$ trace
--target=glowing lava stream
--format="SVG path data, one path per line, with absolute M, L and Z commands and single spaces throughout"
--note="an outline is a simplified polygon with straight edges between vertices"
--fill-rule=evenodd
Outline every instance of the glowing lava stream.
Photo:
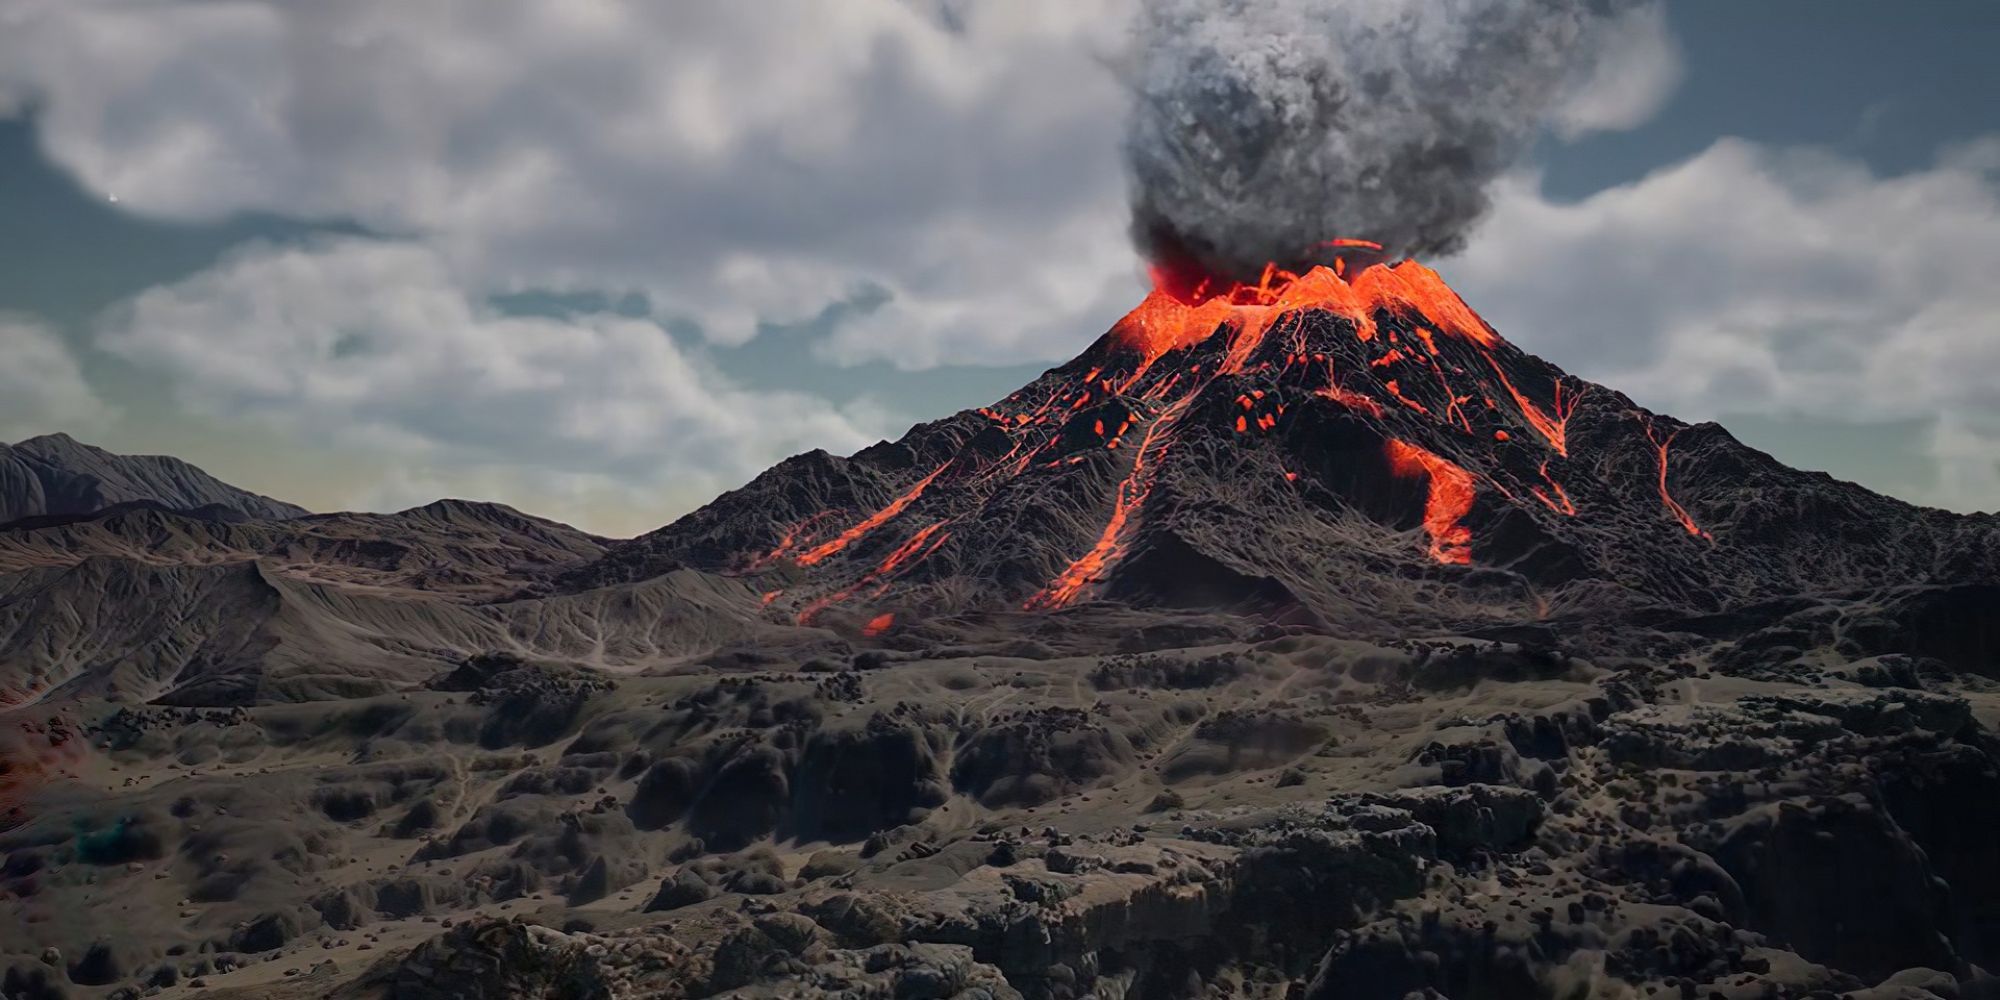
M 1548 469 L 1548 463 L 1545 459 L 1541 464 L 1538 471 L 1543 480 L 1552 490 L 1553 496 L 1538 487 L 1531 487 L 1529 492 L 1551 509 L 1567 516 L 1575 516 L 1576 507 L 1560 483 L 1550 476 Z
M 1386 309 L 1418 313 L 1443 332 L 1490 350 L 1505 342 L 1430 269 L 1407 259 L 1395 265 L 1375 264 L 1351 279 L 1322 265 L 1300 276 L 1268 265 L 1256 285 L 1240 285 L 1210 296 L 1206 280 L 1184 299 L 1167 291 L 1171 276 L 1156 270 L 1154 291 L 1113 328 L 1112 338 L 1139 356 L 1139 362 L 1122 383 L 1106 390 L 1119 395 L 1136 385 L 1156 361 L 1168 353 L 1204 342 L 1226 325 L 1232 334 L 1223 360 L 1209 372 L 1194 371 L 1198 378 L 1146 428 L 1131 470 L 1118 487 L 1111 516 L 1095 545 L 1023 605 L 1031 611 L 1065 607 L 1123 554 L 1132 521 L 1152 487 L 1174 426 L 1184 409 L 1215 377 L 1240 372 L 1276 319 L 1286 314 L 1317 309 L 1342 317 L 1354 326 L 1356 339 L 1366 342 L 1376 338 L 1375 312 Z M 1409 449 L 1432 482 L 1425 524 L 1432 531 L 1432 555 L 1442 563 L 1470 562 L 1470 531 L 1455 522 L 1471 509 L 1473 489 L 1469 473 L 1420 449 Z M 1391 392 L 1421 413 L 1429 410 L 1401 395 L 1391 383 Z M 1436 346 L 1427 330 L 1421 338 L 1434 354 Z M 1328 245 L 1366 245 L 1363 241 L 1334 242 Z
M 1065 606 L 1122 554 L 1128 539 L 1124 537 L 1131 517 L 1139 509 L 1150 492 L 1161 460 L 1172 439 L 1160 440 L 1155 454 L 1155 439 L 1170 430 L 1187 406 L 1199 393 L 1198 389 L 1180 397 L 1149 424 L 1136 451 L 1133 467 L 1118 487 L 1111 517 L 1094 546 L 1069 566 L 1043 590 L 1032 596 L 1024 605 L 1025 610 L 1051 610 Z
M 896 548 L 875 568 L 851 585 L 816 599 L 799 612 L 795 618 L 796 624 L 807 625 L 820 612 L 831 605 L 845 601 L 871 584 L 881 581 L 885 587 L 890 579 L 936 552 L 950 538 L 950 532 L 945 530 L 951 522 L 947 520 L 933 523 L 920 530 Z
M 1448 564 L 1469 564 L 1471 560 L 1471 530 L 1458 522 L 1472 509 L 1475 494 L 1472 476 L 1462 468 L 1424 449 L 1396 439 L 1387 439 L 1385 451 L 1393 472 L 1400 476 L 1411 477 L 1422 475 L 1428 480 L 1428 493 L 1425 507 L 1424 526 L 1430 537 L 1430 553 L 1438 562 Z
M 1675 430 L 1662 441 L 1657 438 L 1651 420 L 1642 416 L 1641 420 L 1647 439 L 1656 451 L 1658 460 L 1658 490 L 1665 506 L 1679 521 L 1690 535 L 1713 541 L 1713 536 L 1698 525 L 1686 509 L 1672 497 L 1668 487 L 1668 455 L 1671 444 L 1684 428 Z
M 1489 354 L 1485 356 L 1505 389 L 1516 403 L 1523 417 L 1560 455 L 1567 457 L 1566 434 L 1567 424 L 1581 398 L 1581 394 L 1571 396 L 1566 402 L 1563 393 L 1564 383 L 1558 378 L 1554 384 L 1554 416 L 1545 413 L 1531 400 L 1518 391 L 1496 359 Z
M 919 481 L 910 489 L 890 502 L 887 506 L 828 541 L 805 552 L 796 561 L 800 566 L 810 567 L 839 552 L 871 531 L 895 517 L 921 496 L 924 491 L 953 461 L 949 459 Z
M 833 510 L 823 510 L 808 517 L 784 530 L 777 545 L 763 555 L 752 561 L 745 569 L 752 572 L 765 568 L 781 557 L 787 554 L 804 541 L 815 525 L 833 514 Z

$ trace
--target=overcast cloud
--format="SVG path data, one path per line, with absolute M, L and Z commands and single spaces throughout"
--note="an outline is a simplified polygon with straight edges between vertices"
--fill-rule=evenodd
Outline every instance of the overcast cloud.
M 51 330 L 30 317 L 0 314 L 0 343 L 5 345 L 5 363 L 0 365 L 0 443 L 53 432 L 86 433 L 103 425 L 113 411 L 100 400 L 85 380 L 77 360 L 64 341 Z
M 655 321 L 595 313 L 565 320 L 503 315 L 465 296 L 438 255 L 422 244 L 337 238 L 306 247 L 251 247 L 188 281 L 144 292 L 109 318 L 98 346 L 128 361 L 165 374 L 190 409 L 240 420 L 283 421 L 304 437 L 475 466 L 512 461 L 560 475 L 594 477 L 706 496 L 739 483 L 782 457 L 816 446 L 851 452 L 892 430 L 880 413 L 838 411 L 822 399 L 797 393 L 745 390 L 681 352 Z
M 1857 164 L 1822 152 L 1771 149 L 1726 139 L 1694 158 L 1574 204 L 1554 203 L 1538 193 L 1534 176 L 1516 176 L 1501 189 L 1494 214 L 1475 246 L 1448 268 L 1460 292 L 1514 341 L 1575 371 L 1691 420 L 1733 413 L 1797 414 L 1849 422 L 1925 417 L 1939 421 L 1931 447 L 1941 470 L 1938 494 L 1917 499 L 1956 506 L 1992 506 L 2000 492 L 2000 389 L 1991 374 L 2000 370 L 2000 285 L 1993 280 L 1993 262 L 2000 259 L 2000 137 L 1943 152 L 1934 168 L 1898 177 L 1879 179 Z
M 360 223 L 378 232 L 422 239 L 476 292 L 546 288 L 648 293 L 663 316 L 696 319 L 709 337 L 732 343 L 752 336 L 757 322 L 797 322 L 867 286 L 887 291 L 921 321 L 972 287 L 1010 286 L 1021 299 L 1056 292 L 1069 310 L 1093 304 L 1107 282 L 1130 278 L 1130 256 L 1107 261 L 1103 244 L 1065 231 L 1122 195 L 1112 131 L 1123 97 L 1101 61 L 1118 43 L 1122 0 L 1024 0 L 959 5 L 950 16 L 902 0 L 628 3 L 607 0 L 349 0 L 333 3 L 4 0 L 0 86 L 44 105 L 39 124 L 47 151 L 92 188 L 136 213 L 208 221 L 246 210 Z M 953 316 L 964 353 L 1010 337 L 1019 323 L 990 309 Z
M 189 409 L 409 457 L 413 472 L 373 487 L 380 504 L 416 501 L 433 488 L 535 504 L 616 493 L 662 498 L 661 520 L 797 449 L 850 450 L 917 417 L 729 382 L 708 366 L 680 323 L 721 346 L 861 300 L 814 350 L 830 366 L 884 359 L 904 368 L 1064 360 L 1089 342 L 1142 293 L 1126 234 L 1121 53 L 1132 0 L 768 0 L 636 4 L 598 0 L 0 0 L 0 113 L 32 111 L 46 156 L 126 212 L 202 223 L 247 211 L 361 226 L 375 236 L 243 247 L 208 272 L 139 294 L 100 323 L 95 348 L 160 375 Z M 1521 345 L 1687 417 L 1751 411 L 1850 419 L 1937 418 L 1938 502 L 1991 506 L 2000 495 L 2000 398 L 1975 376 L 1996 370 L 1992 260 L 2000 259 L 1999 140 L 1949 151 L 1928 171 L 1883 179 L 1833 155 L 1726 140 L 1692 159 L 1574 204 L 1546 198 L 1532 173 L 1509 174 L 1465 255 L 1441 263 L 1471 302 Z M 1670 97 L 1686 68 L 1654 7 L 1623 23 L 1607 73 L 1560 105 L 1550 128 L 1565 137 L 1640 125 Z M 77 426 L 104 414 L 68 349 L 35 323 L 0 330 L 22 359 L 0 377 L 0 430 L 29 421 Z M 510 317 L 489 305 L 492 295 L 537 290 L 646 295 L 652 316 Z

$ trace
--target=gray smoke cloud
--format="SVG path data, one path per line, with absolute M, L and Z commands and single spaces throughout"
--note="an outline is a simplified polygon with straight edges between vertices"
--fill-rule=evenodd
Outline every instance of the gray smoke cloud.
M 1133 183 L 1133 238 L 1151 259 L 1198 265 L 1209 273 L 1249 279 L 1269 261 L 1298 268 L 1314 259 L 1313 248 L 1331 237 L 1370 238 L 1397 256 L 1454 253 L 1489 207 L 1487 186 L 1522 157 L 1560 102 L 1592 73 L 1620 19 L 1654 0 L 1143 0 L 1129 80 L 1137 94 L 1125 144 Z

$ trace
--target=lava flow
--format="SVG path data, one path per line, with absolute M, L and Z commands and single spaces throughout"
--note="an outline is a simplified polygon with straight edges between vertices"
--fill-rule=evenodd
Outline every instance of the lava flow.
M 796 560 L 799 565 L 810 567 L 841 551 L 854 542 L 898 515 L 921 496 L 925 490 L 951 463 L 947 461 L 921 479 L 911 488 L 897 497 L 882 509 L 833 538 L 801 554 Z
M 820 598 L 806 605 L 795 617 L 798 624 L 810 624 L 820 612 L 834 604 L 847 600 L 862 590 L 878 583 L 877 594 L 897 575 L 936 552 L 950 538 L 949 521 L 939 521 L 926 526 L 899 545 L 877 566 L 851 585 Z
M 1162 356 L 1202 343 L 1226 327 L 1230 336 L 1223 359 L 1204 375 L 1197 368 L 1182 394 L 1149 424 L 1129 473 L 1119 484 L 1110 517 L 1095 544 L 1024 605 L 1031 610 L 1060 608 L 1073 601 L 1087 585 L 1097 580 L 1126 548 L 1135 515 L 1144 504 L 1184 407 L 1214 378 L 1241 372 L 1278 316 L 1309 310 L 1321 310 L 1348 320 L 1361 342 L 1376 338 L 1376 314 L 1384 309 L 1418 313 L 1433 320 L 1441 331 L 1489 349 L 1503 341 L 1429 269 L 1407 260 L 1395 266 L 1370 266 L 1351 282 L 1337 269 L 1320 266 L 1300 275 L 1267 264 L 1256 284 L 1219 285 L 1205 277 L 1190 283 L 1184 270 L 1154 267 L 1155 290 L 1113 330 L 1114 339 L 1139 357 L 1138 365 L 1120 389 L 1132 387 Z M 1440 563 L 1470 563 L 1470 530 L 1457 523 L 1471 508 L 1473 489 L 1470 474 L 1426 451 L 1392 441 L 1407 451 L 1390 454 L 1399 469 L 1416 467 L 1431 478 L 1431 497 L 1424 520 L 1432 535 L 1431 553 Z M 1393 378 L 1385 384 L 1390 393 L 1414 410 L 1428 415 L 1428 409 L 1400 393 Z M 1404 360 L 1401 349 L 1391 348 L 1374 368 Z M 1332 378 L 1320 394 L 1338 400 L 1342 391 Z M 1275 416 L 1265 415 L 1254 425 L 1262 432 L 1275 428 Z M 1328 245 L 1381 248 L 1365 241 L 1337 240 Z M 1250 430 L 1251 422 L 1240 414 L 1233 425 L 1239 434 Z M 1436 354 L 1435 341 L 1425 336 L 1426 349 Z
M 1152 488 L 1153 479 L 1169 444 L 1171 431 L 1195 393 L 1190 392 L 1177 400 L 1148 425 L 1135 455 L 1132 469 L 1119 484 L 1110 518 L 1096 543 L 1084 555 L 1073 562 L 1046 588 L 1029 599 L 1024 606 L 1027 610 L 1050 610 L 1068 605 L 1089 584 L 1095 582 L 1123 551 L 1131 518 L 1143 505 Z
M 1472 510 L 1475 494 L 1472 476 L 1462 468 L 1424 449 L 1396 439 L 1386 441 L 1386 455 L 1396 475 L 1409 477 L 1422 476 L 1429 480 L 1423 525 L 1431 538 L 1430 555 L 1442 564 L 1467 564 L 1471 563 L 1471 531 L 1459 522 Z
M 1647 439 L 1657 455 L 1658 491 L 1664 505 L 1690 535 L 1713 541 L 1713 536 L 1699 526 L 1688 511 L 1672 496 L 1668 486 L 1668 467 L 1669 449 L 1680 432 L 1679 428 L 1668 434 L 1664 440 L 1657 438 L 1651 419 L 1642 418 L 1641 422 Z
M 1627 501 L 1621 486 L 1576 477 L 1599 463 L 1572 463 L 1572 420 L 1592 398 L 1590 384 L 1574 380 L 1507 343 L 1428 267 L 1373 259 L 1352 269 L 1344 257 L 1298 274 L 1270 264 L 1251 282 L 1227 281 L 1167 263 L 1152 268 L 1153 290 L 1088 354 L 990 406 L 914 432 L 919 453 L 940 454 L 938 434 L 960 435 L 951 456 L 912 481 L 907 470 L 874 472 L 894 483 L 881 507 L 836 531 L 827 512 L 804 511 L 747 565 L 752 573 L 783 563 L 816 572 L 765 595 L 767 605 L 782 597 L 802 625 L 833 604 L 879 600 L 893 587 L 912 589 L 897 600 L 952 602 L 967 572 L 1031 579 L 1060 566 L 1020 602 L 1027 611 L 1049 611 L 1072 605 L 1110 578 L 1151 525 L 1173 527 L 1150 507 L 1234 493 L 1222 478 L 1269 472 L 1287 484 L 1275 516 L 1319 518 L 1336 535 L 1353 510 L 1375 509 L 1381 480 L 1338 470 L 1360 444 L 1379 449 L 1391 477 L 1423 480 L 1424 556 L 1447 567 L 1473 564 L 1475 528 L 1504 504 L 1531 517 L 1493 550 L 1502 559 L 1524 529 L 1553 531 L 1585 506 L 1600 510 Z M 1690 534 L 1708 537 L 1666 488 L 1667 440 L 1652 440 L 1660 500 Z M 1324 248 L 1379 255 L 1379 246 L 1337 239 Z M 875 533 L 901 538 L 883 554 Z M 1482 491 L 1493 497 L 1494 512 L 1478 507 Z

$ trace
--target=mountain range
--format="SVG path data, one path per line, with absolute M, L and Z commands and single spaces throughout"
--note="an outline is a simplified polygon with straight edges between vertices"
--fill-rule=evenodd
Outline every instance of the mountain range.
M 29 439 L 12 445 L 0 444 L 0 523 L 35 517 L 63 517 L 89 514 L 120 504 L 147 503 L 217 519 L 280 520 L 305 515 L 305 509 L 233 487 L 178 459 L 165 456 L 118 456 L 59 433 Z
M 1988 844 L 2000 801 L 2000 518 L 1923 509 L 1778 462 L 1713 424 L 1684 424 L 1517 349 L 1420 263 L 1280 274 L 1215 293 L 1156 291 L 1081 354 L 994 404 L 922 424 L 851 456 L 801 454 L 651 534 L 615 541 L 491 503 L 448 500 L 393 514 L 315 513 L 231 487 L 174 458 L 116 456 L 57 434 L 0 448 L 0 828 L 6 996 L 193 988 L 236 996 L 1452 996 L 1998 996 L 2000 869 Z

